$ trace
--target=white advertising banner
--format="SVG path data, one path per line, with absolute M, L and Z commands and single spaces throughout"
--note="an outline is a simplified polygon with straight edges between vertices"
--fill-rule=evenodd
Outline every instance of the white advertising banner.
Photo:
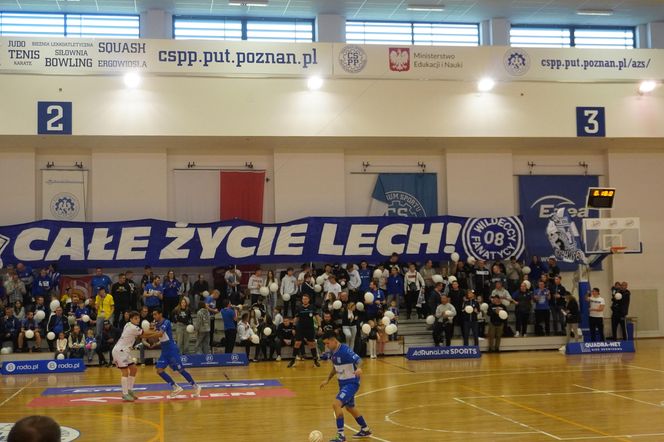
M 77 221 L 86 222 L 86 205 L 88 178 L 88 171 L 82 170 L 42 170 L 42 218 L 48 220 Z

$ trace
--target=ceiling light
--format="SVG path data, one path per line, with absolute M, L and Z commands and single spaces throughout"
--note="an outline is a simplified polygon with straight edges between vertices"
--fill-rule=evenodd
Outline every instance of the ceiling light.
M 482 92 L 486 92 L 490 91 L 494 88 L 495 84 L 495 81 L 490 78 L 486 77 L 481 79 L 480 79 L 477 84 L 478 91 Z
M 140 85 L 141 81 L 141 76 L 136 72 L 129 72 L 124 75 L 124 82 L 125 86 L 132 89 L 137 87 Z
M 229 0 L 229 6 L 254 6 L 263 7 L 268 6 L 269 1 L 267 0 Z
M 651 92 L 656 88 L 657 84 L 655 81 L 649 80 L 645 80 L 647 81 L 642 81 L 639 86 L 639 92 L 642 94 L 647 94 Z
M 437 12 L 441 12 L 444 11 L 444 5 L 427 5 L 415 4 L 411 4 L 407 6 L 407 10 L 412 11 Z
M 614 11 L 610 9 L 580 9 L 576 11 L 577 16 L 578 15 L 599 16 L 609 16 L 613 15 Z
M 322 86 L 324 82 L 324 81 L 321 77 L 313 76 L 315 77 L 310 77 L 307 82 L 307 87 L 308 85 L 309 90 L 319 90 Z

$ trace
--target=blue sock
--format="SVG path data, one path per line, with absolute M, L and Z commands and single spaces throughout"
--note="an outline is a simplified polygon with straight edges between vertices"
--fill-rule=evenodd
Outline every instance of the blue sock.
M 367 425 L 365 419 L 362 417 L 364 416 L 359 416 L 356 418 L 355 419 L 360 428 L 363 429 L 367 428 Z
M 183 370 L 180 371 L 181 374 L 192 386 L 195 385 L 195 382 L 193 378 L 187 371 L 183 369 Z
M 337 428 L 338 433 L 343 434 L 344 432 L 344 419 L 343 415 L 340 417 L 338 417 L 336 418 Z
M 165 372 L 160 372 L 159 375 L 163 380 L 172 386 L 176 385 L 175 384 L 174 380 Z

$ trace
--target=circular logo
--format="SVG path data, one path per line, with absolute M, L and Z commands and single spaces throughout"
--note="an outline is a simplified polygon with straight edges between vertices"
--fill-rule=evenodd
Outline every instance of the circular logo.
M 61 442 L 70 442 L 75 440 L 80 437 L 80 432 L 73 428 L 64 426 L 60 426 L 61 434 Z M 7 440 L 9 433 L 14 425 L 14 423 L 0 423 L 0 441 L 4 441 Z
M 426 216 L 426 212 L 418 199 L 409 193 L 401 191 L 391 191 L 384 193 L 388 204 L 386 215 L 390 216 L 417 217 L 422 217 Z
M 5 365 L 5 369 L 7 372 L 11 372 L 15 371 L 16 367 L 16 365 L 15 364 L 10 362 Z
M 48 362 L 47 367 L 48 370 L 53 371 L 57 369 L 57 362 L 53 361 L 49 361 L 51 362 Z
M 530 66 L 530 58 L 528 54 L 525 50 L 517 48 L 512 48 L 506 52 L 503 60 L 504 66 L 508 73 L 514 76 L 520 76 L 525 74 L 529 70 Z
M 367 61 L 367 56 L 365 52 L 360 46 L 350 45 L 343 48 L 339 55 L 339 63 L 343 70 L 349 73 L 358 73 L 362 71 L 366 65 Z
M 187 356 L 183 355 L 181 355 L 181 363 L 187 363 L 188 359 Z
M 462 234 L 464 248 L 468 256 L 472 256 L 477 259 L 488 260 L 492 261 L 499 260 L 506 260 L 513 256 L 520 256 L 524 249 L 524 241 L 525 235 L 523 225 L 518 217 L 503 217 L 499 218 L 472 218 L 467 221 L 463 229 Z
M 72 194 L 67 192 L 62 192 L 53 197 L 50 204 L 50 209 L 51 213 L 56 219 L 67 220 L 72 220 L 78 215 L 80 208 L 80 204 L 78 198 Z
M 238 354 L 233 353 L 231 356 L 231 360 L 234 361 L 238 361 L 239 359 L 239 358 Z
M 206 357 L 206 361 L 209 362 L 213 362 L 214 358 L 215 357 L 211 354 L 207 354 Z

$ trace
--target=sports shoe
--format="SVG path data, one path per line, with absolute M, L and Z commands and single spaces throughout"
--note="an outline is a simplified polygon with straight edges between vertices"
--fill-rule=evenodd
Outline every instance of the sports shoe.
M 520 337 L 520 333 L 517 331 L 514 336 L 516 338 Z
M 122 396 L 123 401 L 130 402 L 136 401 L 135 400 L 135 398 L 129 394 L 126 394 Z
M 138 399 L 138 397 L 134 391 L 133 390 L 129 390 L 128 393 L 128 395 L 132 397 L 134 399 Z
M 200 397 L 200 395 L 202 387 L 196 384 L 196 385 L 193 386 L 193 390 L 192 395 L 194 397 Z
M 276 361 L 281 361 L 281 356 L 280 355 L 276 357 Z
M 317 367 L 320 367 L 321 365 L 318 359 L 316 358 L 314 358 L 313 363 L 314 361 L 314 365 Z
M 295 359 L 298 361 L 301 361 L 302 359 L 303 358 L 299 355 L 297 355 Z
M 291 368 L 295 365 L 296 359 L 292 359 L 289 363 L 287 367 L 287 368 Z
M 338 433 L 337 433 L 335 437 L 331 439 L 330 438 L 330 442 L 346 442 L 346 438 L 344 434 Z
M 172 399 L 173 398 L 178 397 L 176 396 L 183 392 L 183 388 L 177 384 L 173 387 L 173 390 L 169 393 L 168 397 Z
M 357 434 L 356 432 L 353 436 L 353 438 L 359 438 L 370 437 L 372 434 L 371 430 L 367 428 L 368 429 L 361 429 Z

